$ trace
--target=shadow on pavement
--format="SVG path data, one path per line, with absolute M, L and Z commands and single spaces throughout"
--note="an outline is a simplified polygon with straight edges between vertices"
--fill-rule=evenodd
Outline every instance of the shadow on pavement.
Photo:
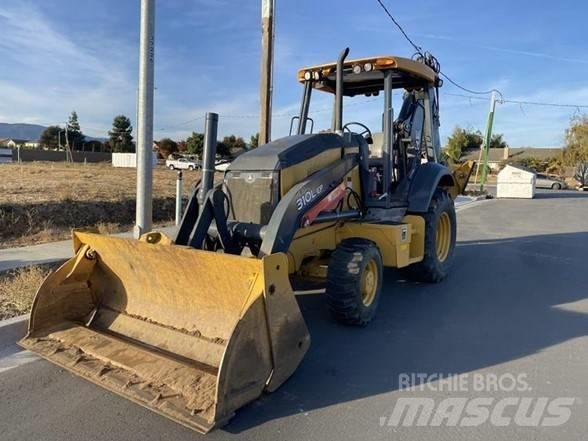
M 535 198 L 538 199 L 567 199 L 565 198 L 574 199 L 588 199 L 588 192 L 584 192 L 568 190 L 569 191 L 544 191 L 536 193 Z
M 455 271 L 446 281 L 438 285 L 422 285 L 403 282 L 396 271 L 388 271 L 378 316 L 367 328 L 354 328 L 338 325 L 330 318 L 320 295 L 300 296 L 299 301 L 312 337 L 311 347 L 303 363 L 290 380 L 279 389 L 242 409 L 224 430 L 237 433 L 273 419 L 388 392 L 398 389 L 397 381 L 399 373 L 463 373 L 520 358 L 561 342 L 588 334 L 588 314 L 556 307 L 587 298 L 588 273 L 585 269 L 585 256 L 588 232 L 482 241 L 460 242 L 456 250 Z

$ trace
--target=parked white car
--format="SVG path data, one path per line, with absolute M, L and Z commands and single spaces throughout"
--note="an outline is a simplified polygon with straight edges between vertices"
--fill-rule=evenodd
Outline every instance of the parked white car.
M 215 163 L 215 170 L 218 172 L 225 172 L 229 166 L 231 162 L 232 161 L 226 160 L 217 160 Z
M 170 159 L 166 160 L 166 167 L 172 170 L 178 169 L 179 170 L 183 169 L 194 170 L 199 169 L 200 165 L 197 161 L 186 159 L 188 158 L 181 158 L 177 159 Z

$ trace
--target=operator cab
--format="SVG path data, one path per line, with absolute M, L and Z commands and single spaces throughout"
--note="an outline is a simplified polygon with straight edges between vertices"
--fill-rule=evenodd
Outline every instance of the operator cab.
M 348 145 L 366 149 L 368 158 L 365 164 L 369 185 L 365 196 L 368 206 L 390 207 L 405 204 L 411 175 L 417 165 L 426 162 L 440 162 L 441 157 L 438 133 L 439 117 L 437 88 L 442 84 L 436 71 L 423 62 L 394 56 L 385 56 L 345 60 L 348 53 L 348 48 L 341 55 L 338 62 L 303 68 L 298 73 L 298 80 L 305 86 L 299 115 L 293 118 L 291 128 L 297 122 L 297 134 L 302 135 L 313 129 L 314 122 L 309 116 L 310 103 L 313 90 L 334 94 L 334 107 L 333 124 L 330 130 L 342 136 Z M 383 94 L 382 124 L 376 130 L 361 122 L 353 121 L 343 123 L 343 97 L 355 97 L 360 96 L 373 97 Z M 404 88 L 402 107 L 394 122 L 392 91 Z

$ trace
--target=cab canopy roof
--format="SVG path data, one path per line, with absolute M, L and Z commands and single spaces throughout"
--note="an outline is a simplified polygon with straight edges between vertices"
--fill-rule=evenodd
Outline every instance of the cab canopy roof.
M 403 88 L 408 89 L 421 88 L 428 85 L 430 86 L 441 85 L 436 72 L 423 63 L 405 58 L 393 56 L 380 56 L 348 60 L 344 64 L 344 95 L 348 96 L 376 94 L 384 88 L 384 71 L 392 70 L 393 88 Z M 298 73 L 298 80 L 302 83 L 308 80 L 312 80 L 312 87 L 319 90 L 335 94 L 336 84 L 336 70 L 337 62 L 302 68 Z

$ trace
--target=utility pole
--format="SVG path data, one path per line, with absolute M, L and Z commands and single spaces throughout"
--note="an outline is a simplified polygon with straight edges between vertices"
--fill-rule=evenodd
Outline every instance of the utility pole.
M 261 62 L 260 97 L 260 104 L 261 108 L 260 116 L 259 145 L 265 144 L 271 140 L 271 118 L 273 86 L 273 68 L 275 29 L 275 20 L 274 16 L 275 6 L 275 0 L 262 0 L 262 5 L 261 9 L 262 17 L 262 39 Z
M 497 99 L 497 92 L 493 90 L 491 98 L 490 110 L 488 116 L 487 124 L 484 142 L 483 147 L 483 161 L 481 177 L 480 182 L 480 191 L 483 191 L 486 180 L 487 174 L 488 155 L 489 147 L 491 142 L 495 111 L 496 107 Z M 478 167 L 479 170 L 479 164 Z
M 140 39 L 140 55 L 138 105 L 137 136 L 137 188 L 135 237 L 139 238 L 142 234 L 149 232 L 152 226 L 152 166 L 154 91 L 154 51 L 155 29 L 155 0 L 141 0 Z
M 66 121 L 65 126 L 65 140 L 66 158 L 66 162 L 73 162 L 73 155 L 72 155 L 70 146 L 69 142 L 69 138 L 68 125 Z

